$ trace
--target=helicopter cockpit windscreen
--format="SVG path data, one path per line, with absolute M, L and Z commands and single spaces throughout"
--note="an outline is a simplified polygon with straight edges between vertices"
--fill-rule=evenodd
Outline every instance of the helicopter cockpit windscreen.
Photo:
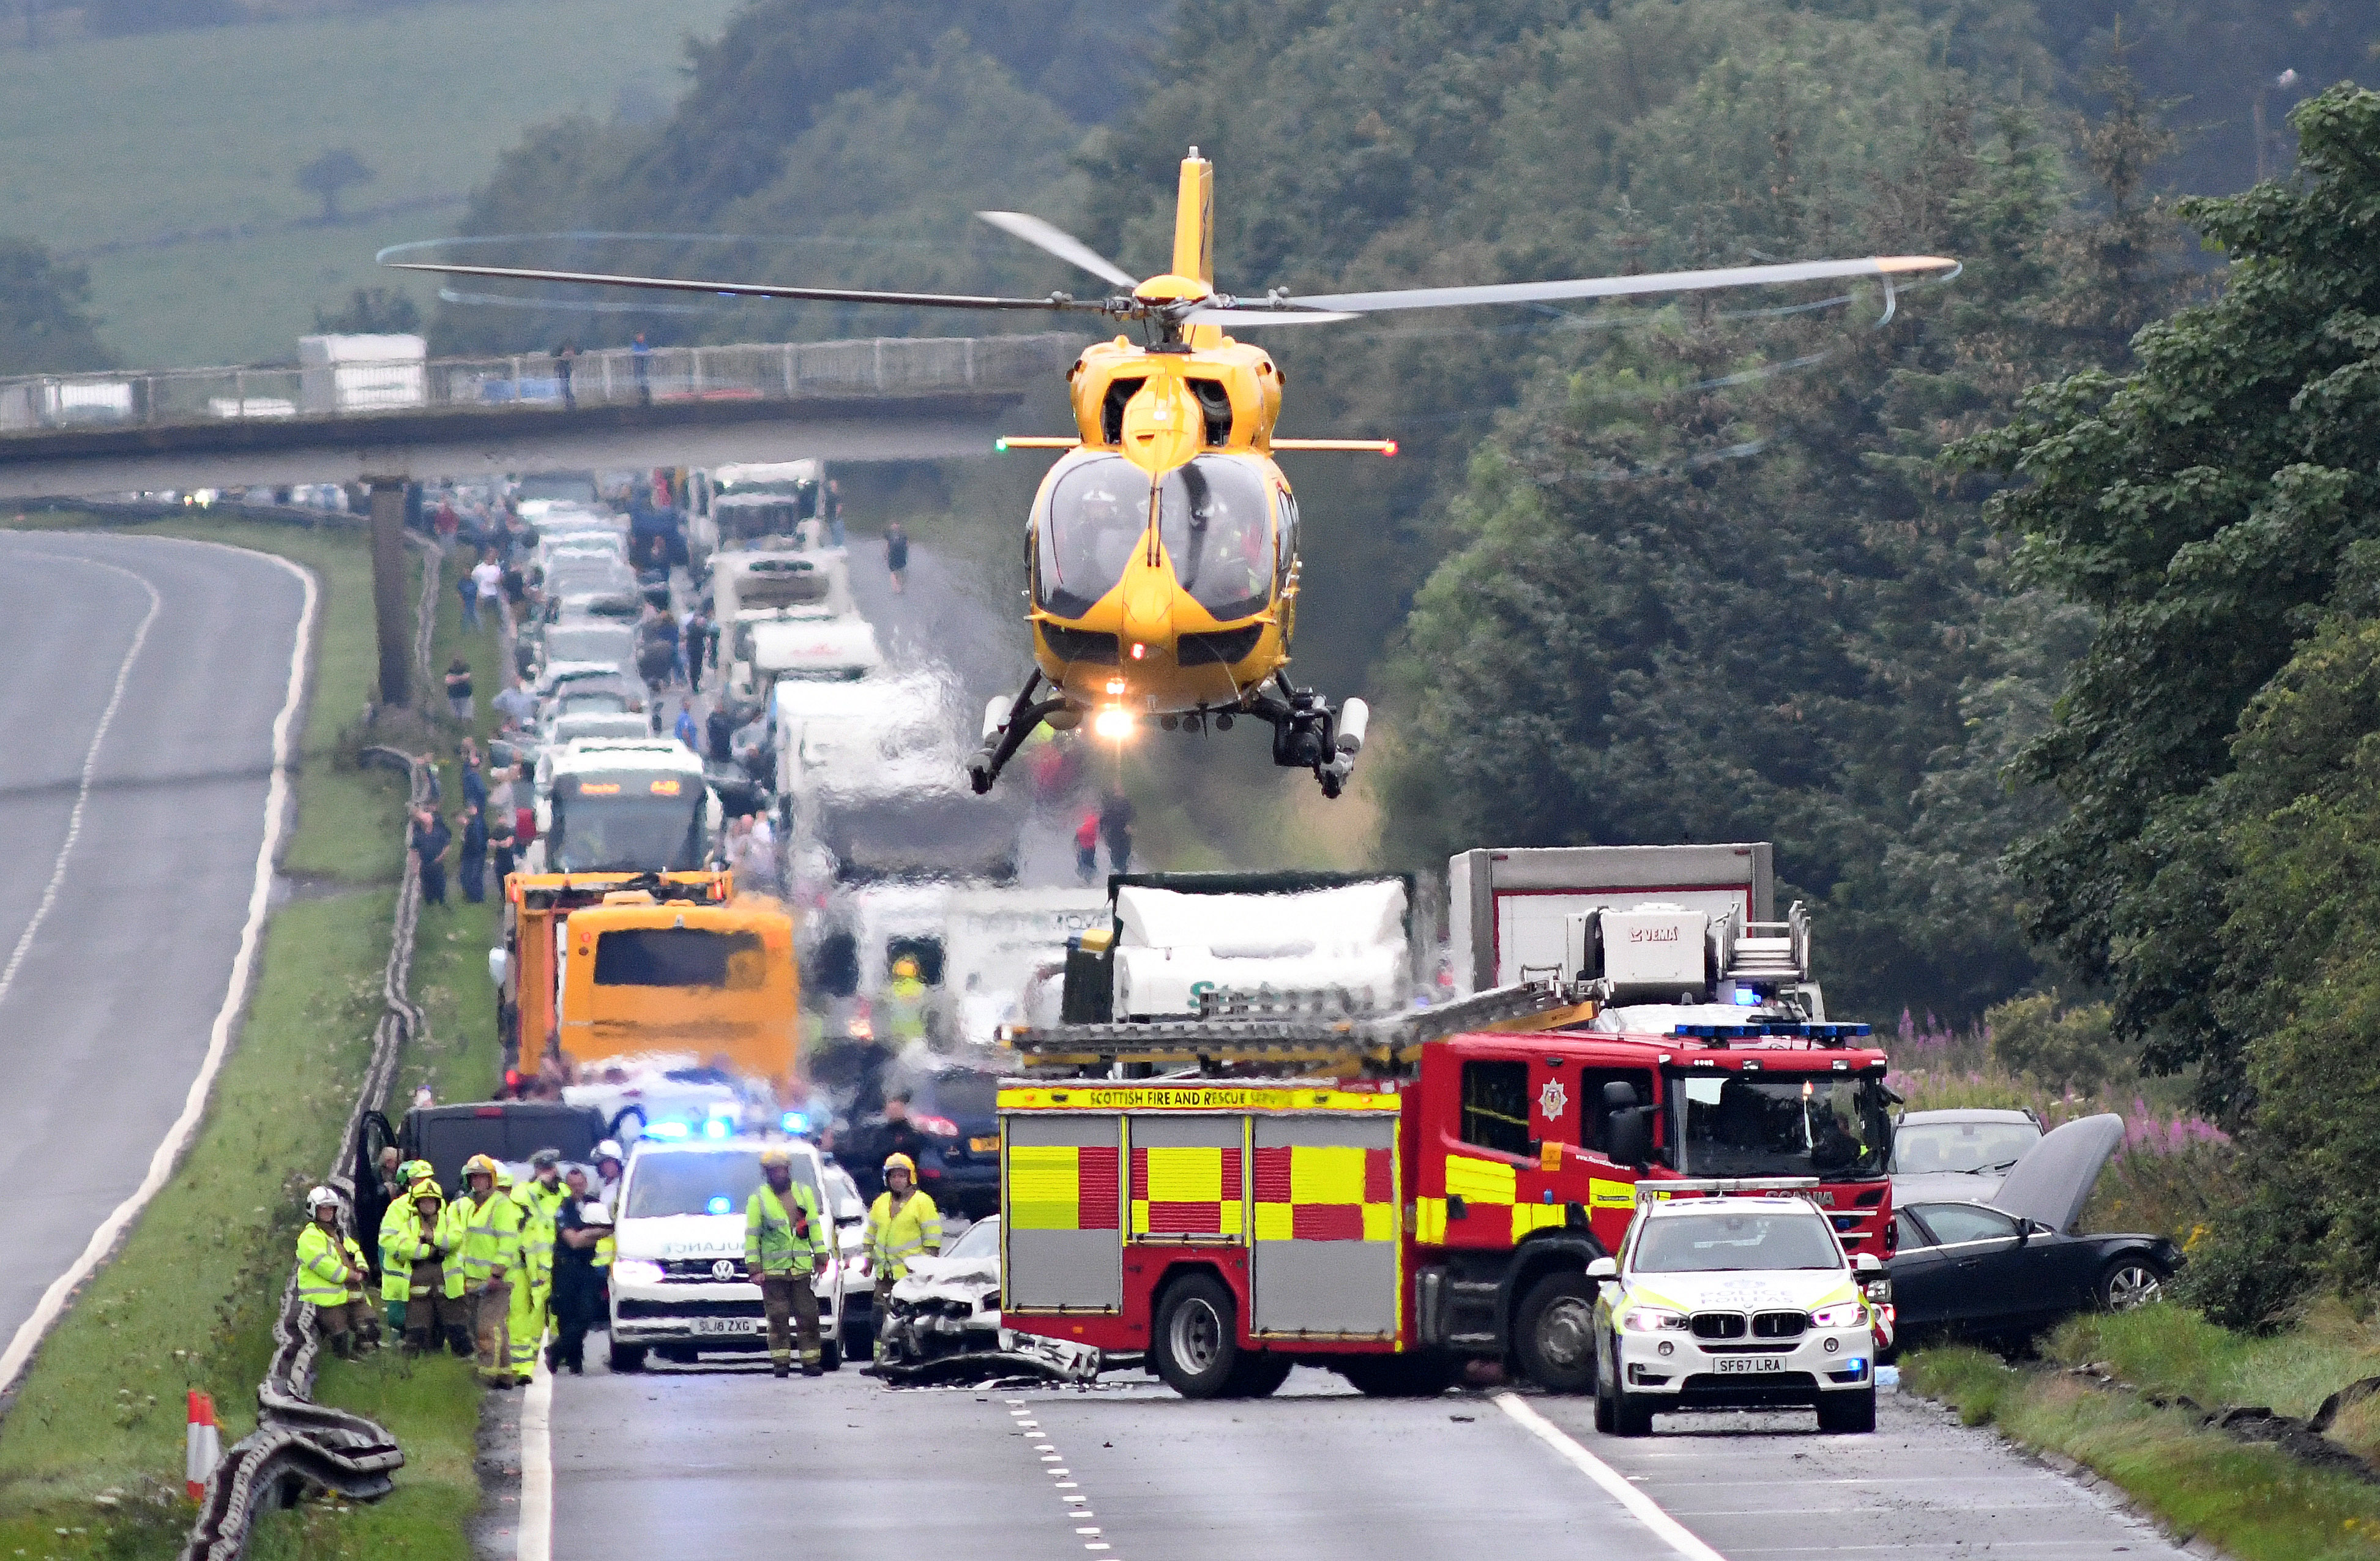
M 1036 580 L 1039 605 L 1060 616 L 1080 616 L 1119 583 L 1135 546 L 1146 531 L 1150 494 L 1148 476 L 1120 456 L 1096 455 L 1079 458 L 1058 473 L 1038 527 Z
M 1274 567 L 1273 537 L 1267 482 L 1260 469 L 1243 458 L 1204 455 L 1164 475 L 1160 490 L 1160 534 L 1181 585 L 1218 620 L 1229 621 L 1262 612 L 1269 603 Z

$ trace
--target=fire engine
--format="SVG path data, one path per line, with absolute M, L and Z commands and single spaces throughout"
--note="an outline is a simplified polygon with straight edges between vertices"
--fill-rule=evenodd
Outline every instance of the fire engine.
M 1002 1323 L 1012 1329 L 1146 1360 L 1188 1397 L 1269 1394 L 1297 1362 L 1331 1367 L 1369 1395 L 1435 1394 L 1476 1359 L 1498 1362 L 1553 1392 L 1595 1390 L 1595 1262 L 1620 1250 L 1644 1182 L 1799 1177 L 1850 1255 L 1890 1252 L 1889 1095 L 1867 1025 L 1830 1022 L 1809 966 L 1810 921 L 1798 904 L 1781 921 L 1753 921 L 1741 912 L 1757 898 L 1718 911 L 1659 900 L 1658 888 L 1568 914 L 1559 970 L 1420 1010 L 1366 1017 L 1285 1011 L 1142 1024 L 1062 1024 L 1010 1036 L 1029 1075 L 1002 1082 Z

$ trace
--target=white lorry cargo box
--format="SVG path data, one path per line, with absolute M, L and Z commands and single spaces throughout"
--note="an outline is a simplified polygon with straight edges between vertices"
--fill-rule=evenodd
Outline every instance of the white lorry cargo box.
M 1401 879 L 1385 879 L 1339 886 L 1272 893 L 1191 893 L 1142 884 L 1121 884 L 1115 892 L 1114 1016 L 1117 1020 L 1196 1016 L 1206 996 L 1326 1011 L 1374 1013 L 1402 1009 L 1411 998 L 1412 965 L 1406 933 L 1407 893 Z
M 1732 910 L 1740 922 L 1773 920 L 1773 848 L 1761 842 L 1656 847 L 1592 847 L 1471 850 L 1450 859 L 1451 931 L 1456 994 L 1465 995 L 1528 979 L 1556 979 L 1564 965 L 1566 923 L 1570 918 L 1600 907 L 1626 908 L 1658 903 L 1702 912 L 1714 922 Z
M 427 402 L 426 341 L 414 335 L 316 335 L 299 338 L 300 407 L 308 414 L 391 409 L 423 406 Z

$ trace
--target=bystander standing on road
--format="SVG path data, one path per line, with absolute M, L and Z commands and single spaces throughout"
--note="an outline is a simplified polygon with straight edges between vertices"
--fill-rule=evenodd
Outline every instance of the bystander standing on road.
M 826 521 L 829 543 L 832 547 L 844 548 L 846 544 L 842 496 L 838 481 L 830 478 L 820 498 L 820 506 Z
M 691 692 L 699 693 L 711 638 L 709 618 L 701 605 L 698 604 L 687 612 L 683 621 L 681 638 L 681 659 Z
M 515 731 L 525 730 L 533 723 L 538 704 L 534 690 L 523 684 L 516 683 L 503 688 L 492 700 L 492 703 L 501 715 L 505 730 Z
M 1087 886 L 1093 883 L 1097 873 L 1099 840 L 1100 818 L 1098 811 L 1087 809 L 1076 825 L 1074 837 L 1078 880 Z
M 475 713 L 474 685 L 469 663 L 458 656 L 453 659 L 444 677 L 445 693 L 455 720 L 468 725 L 473 721 Z
M 492 872 L 492 885 L 501 898 L 506 880 L 516 869 L 516 842 L 512 811 L 507 806 L 488 813 L 488 847 Z
M 899 520 L 888 523 L 884 535 L 887 566 L 893 593 L 905 594 L 905 579 L 909 565 L 909 542 L 905 528 Z
M 1133 826 L 1135 812 L 1133 805 L 1120 789 L 1108 791 L 1099 813 L 1099 832 L 1107 846 L 1111 873 L 1129 872 L 1134 844 Z
M 673 730 L 677 739 L 692 751 L 698 750 L 699 732 L 692 710 L 692 700 L 686 699 L 679 701 L 679 710 Z
M 491 618 L 491 627 L 500 627 L 507 622 L 506 600 L 504 582 L 504 570 L 490 550 L 484 548 L 470 573 L 476 592 L 480 615 Z
M 483 812 L 480 806 L 467 802 L 462 813 L 462 828 L 458 857 L 458 872 L 464 898 L 467 903 L 477 905 L 484 902 L 489 833 Z
M 380 1341 L 379 1321 L 366 1299 L 367 1263 L 356 1238 L 342 1234 L 339 1224 L 343 1200 L 330 1188 L 317 1185 L 306 1195 L 309 1221 L 298 1238 L 298 1288 L 301 1299 L 311 1305 L 319 1332 L 328 1337 L 336 1355 L 351 1359 L 358 1348 L 370 1348 Z
M 416 811 L 409 844 L 418 860 L 423 904 L 443 907 L 446 903 L 444 858 L 452 843 L 451 832 L 442 816 L 435 810 L 425 808 Z

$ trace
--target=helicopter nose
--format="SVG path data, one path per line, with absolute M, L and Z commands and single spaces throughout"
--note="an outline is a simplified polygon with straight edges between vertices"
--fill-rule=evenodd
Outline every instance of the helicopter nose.
M 1172 634 L 1171 611 L 1175 591 L 1171 578 L 1154 572 L 1133 583 L 1124 593 L 1123 632 L 1127 642 L 1162 644 L 1170 641 Z

